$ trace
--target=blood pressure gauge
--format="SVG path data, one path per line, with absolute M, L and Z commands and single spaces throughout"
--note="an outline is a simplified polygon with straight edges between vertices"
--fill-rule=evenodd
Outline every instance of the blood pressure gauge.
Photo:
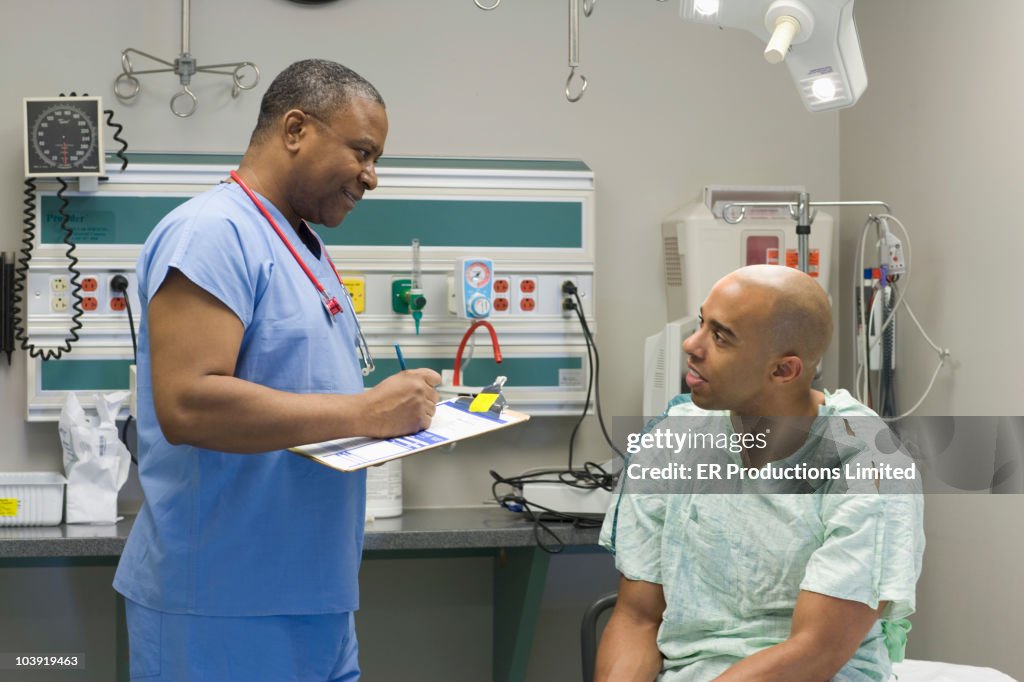
M 30 177 L 68 177 L 99 176 L 104 174 L 104 161 L 101 116 L 102 106 L 100 97 L 63 97 L 59 98 L 24 98 L 25 149 L 25 176 Z

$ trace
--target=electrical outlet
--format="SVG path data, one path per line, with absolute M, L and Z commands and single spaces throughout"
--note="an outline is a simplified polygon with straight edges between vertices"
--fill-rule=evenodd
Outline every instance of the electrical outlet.
M 511 289 L 510 312 L 518 314 L 532 314 L 537 311 L 539 294 L 539 277 L 531 275 L 526 276 L 516 276 L 512 278 Z
M 82 299 L 82 307 L 83 311 L 90 312 L 95 312 L 98 308 L 98 299 L 93 296 L 84 296 Z
M 522 294 L 530 295 L 531 296 L 535 294 L 537 290 L 537 279 L 533 277 L 525 277 L 518 280 L 519 290 Z
M 60 294 L 55 294 L 50 296 L 50 308 L 51 312 L 60 313 L 65 312 L 69 309 L 69 304 L 67 296 Z
M 96 292 L 99 286 L 97 278 L 89 276 L 90 277 L 84 277 L 81 281 L 81 287 L 82 291 L 87 292 Z
M 63 276 L 54 276 L 50 278 L 50 288 L 53 293 L 62 293 L 67 291 L 69 287 L 69 283 L 67 277 Z
M 125 312 L 127 304 L 126 298 L 134 285 L 134 276 L 125 272 L 114 272 L 106 278 L 106 291 L 109 302 L 109 311 L 114 313 Z M 116 279 L 119 283 L 122 278 L 127 281 L 127 289 L 124 291 L 119 290 L 114 284 Z
M 119 296 L 124 294 L 116 290 L 113 284 L 116 278 L 123 278 L 128 281 L 128 289 L 131 289 L 133 284 L 132 280 L 127 273 L 114 273 L 107 277 L 107 291 L 113 296 Z
M 566 279 L 561 283 L 560 291 L 562 302 L 562 309 L 563 317 L 575 317 L 574 308 L 577 304 L 574 292 L 583 295 L 579 290 L 578 283 L 572 279 Z

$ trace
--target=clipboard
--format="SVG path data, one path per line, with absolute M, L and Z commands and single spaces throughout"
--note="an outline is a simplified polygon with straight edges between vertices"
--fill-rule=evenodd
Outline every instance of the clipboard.
M 384 439 L 357 437 L 339 439 L 289 448 L 294 453 L 343 472 L 351 472 L 374 466 L 525 422 L 531 418 L 527 414 L 504 408 L 504 400 L 498 389 L 498 400 L 483 400 L 488 406 L 482 407 L 481 396 L 492 395 L 487 388 L 475 398 L 461 397 L 439 403 L 431 424 L 427 429 L 411 435 Z

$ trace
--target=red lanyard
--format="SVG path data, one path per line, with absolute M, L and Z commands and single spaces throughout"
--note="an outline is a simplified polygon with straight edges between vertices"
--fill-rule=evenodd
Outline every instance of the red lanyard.
M 253 191 L 245 184 L 236 171 L 232 170 L 229 177 L 245 192 L 276 233 L 317 290 L 325 307 L 330 314 L 332 320 L 335 315 L 344 312 L 336 297 L 330 296 L 320 282 L 308 267 L 290 242 L 273 217 Z M 344 286 L 323 244 L 321 244 L 324 255 L 338 279 L 339 284 L 344 291 Z

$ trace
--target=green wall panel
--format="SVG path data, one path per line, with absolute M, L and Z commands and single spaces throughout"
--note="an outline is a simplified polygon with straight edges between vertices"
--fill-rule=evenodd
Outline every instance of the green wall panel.
M 70 390 L 75 391 L 103 391 L 128 389 L 131 360 L 112 359 L 108 360 L 91 359 L 87 360 L 61 359 L 41 361 L 41 390 L 46 391 Z
M 142 244 L 162 217 L 185 201 L 187 197 L 147 196 L 98 196 L 68 196 L 69 204 L 65 211 L 69 217 L 69 225 L 73 230 L 75 243 L 81 245 L 106 244 Z M 41 240 L 43 244 L 62 243 L 65 234 L 61 228 L 62 218 L 59 213 L 61 201 L 55 196 L 43 196 L 41 212 L 42 227 Z
M 101 391 L 127 389 L 129 385 L 129 372 L 130 360 L 62 359 L 41 362 L 41 389 L 45 391 L 73 390 L 78 391 Z M 559 369 L 582 369 L 582 359 L 578 357 L 524 358 L 507 358 L 500 364 L 496 364 L 491 357 L 477 357 L 467 366 L 462 384 L 470 386 L 488 385 L 498 374 L 509 376 L 509 386 L 521 387 L 525 386 L 558 387 Z M 400 369 L 396 358 L 375 358 L 377 370 L 366 378 L 366 386 L 373 386 Z M 407 368 L 429 367 L 439 372 L 444 368 L 450 368 L 454 362 L 451 358 L 407 358 Z
M 559 387 L 559 369 L 581 369 L 583 365 L 581 357 L 519 358 L 505 358 L 501 364 L 496 364 L 491 356 L 483 357 L 477 356 L 465 369 L 461 384 L 469 386 L 487 386 L 499 375 L 508 376 L 508 387 Z M 401 369 L 396 358 L 375 358 L 374 362 L 377 369 L 364 380 L 367 387 L 373 386 Z M 453 358 L 407 358 L 406 363 L 408 369 L 423 368 L 431 368 L 440 373 L 442 369 L 449 369 L 453 367 Z
M 415 236 L 424 246 L 486 248 L 491 247 L 549 248 L 582 248 L 582 204 L 574 201 L 553 201 L 549 202 L 511 201 L 396 199 L 370 199 L 359 205 L 338 229 L 315 227 L 327 244 L 345 246 L 407 246 Z M 100 196 L 71 196 L 66 210 L 76 243 L 81 245 L 142 244 L 162 217 L 187 199 L 183 197 L 153 196 Z M 61 244 L 64 234 L 61 229 L 60 200 L 55 196 L 42 196 L 41 237 L 43 244 Z
M 423 246 L 452 247 L 503 247 L 580 248 L 582 244 L 582 205 L 578 202 L 481 201 L 477 200 L 411 200 L 381 199 L 362 202 L 338 229 L 330 229 L 317 226 L 317 230 L 327 245 L 390 246 L 408 246 L 413 238 L 418 238 Z

